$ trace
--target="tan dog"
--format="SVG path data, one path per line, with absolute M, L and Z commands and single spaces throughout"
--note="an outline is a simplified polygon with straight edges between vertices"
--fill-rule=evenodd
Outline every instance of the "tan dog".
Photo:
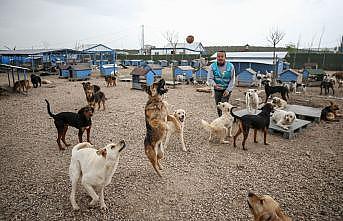
M 150 86 L 145 87 L 145 90 L 149 97 L 145 107 L 146 132 L 146 136 L 144 142 L 145 149 L 145 153 L 151 163 L 157 174 L 161 177 L 160 169 L 162 171 L 162 167 L 159 161 L 164 157 L 164 151 L 162 141 L 165 139 L 167 131 L 167 118 L 168 114 L 167 103 L 162 100 L 162 95 L 168 91 L 165 87 L 165 82 L 163 78 L 159 82 L 155 82 Z
M 100 200 L 101 209 L 107 209 L 106 205 L 104 201 L 104 189 L 111 181 L 113 175 L 117 168 L 119 162 L 120 152 L 124 149 L 126 145 L 124 139 L 116 144 L 111 143 L 105 147 L 98 150 L 94 149 L 92 144 L 86 142 L 80 143 L 73 147 L 71 160 L 69 169 L 69 173 L 70 179 L 72 183 L 72 190 L 70 195 L 70 199 L 72 206 L 74 210 L 79 210 L 79 206 L 77 204 L 75 200 L 75 195 L 79 178 L 81 177 L 82 183 L 90 197 L 92 198 L 90 205 L 94 205 Z M 94 187 L 100 187 L 100 197 L 95 193 Z
M 296 119 L 296 115 L 295 113 L 291 111 L 279 110 L 275 110 L 273 114 L 272 115 L 272 119 L 276 124 L 278 126 L 286 130 L 290 129 L 289 128 L 293 123 Z
M 22 89 L 23 92 L 27 92 L 30 87 L 29 82 L 29 80 L 18 80 L 20 81 L 16 81 L 14 84 L 13 88 L 13 92 L 18 92 L 19 94 Z
M 278 109 L 281 110 L 285 108 L 286 108 L 287 104 L 287 101 L 286 101 L 282 99 L 277 97 L 273 97 L 272 99 L 272 103 L 274 107 L 274 109 Z
M 170 136 L 175 133 L 179 135 L 182 146 L 182 150 L 184 151 L 188 151 L 187 150 L 185 146 L 183 133 L 184 129 L 184 123 L 186 115 L 186 113 L 183 109 L 179 109 L 175 111 L 173 112 L 175 113 L 167 115 L 167 123 L 168 129 L 165 142 L 164 144 L 164 148 L 166 149 L 169 142 Z
M 254 221 L 291 221 L 291 218 L 284 214 L 280 208 L 278 203 L 271 197 L 267 195 L 258 196 L 253 193 L 249 193 L 248 196 L 248 200 L 247 200 L 249 208 L 252 213 L 254 217 Z

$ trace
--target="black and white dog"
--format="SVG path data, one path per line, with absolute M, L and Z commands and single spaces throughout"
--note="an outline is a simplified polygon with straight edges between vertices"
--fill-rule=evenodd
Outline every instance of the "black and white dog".
M 31 74 L 31 82 L 34 88 L 37 88 L 38 87 L 38 83 L 40 87 L 41 85 L 41 80 L 40 76 L 33 74 Z
M 266 97 L 265 102 L 266 104 L 269 97 L 269 96 L 275 93 L 280 93 L 282 97 L 286 102 L 288 97 L 289 99 L 289 91 L 287 87 L 281 86 L 270 86 L 270 81 L 268 80 L 263 80 L 262 83 L 264 85 L 265 89 Z M 287 99 L 286 97 L 287 94 Z

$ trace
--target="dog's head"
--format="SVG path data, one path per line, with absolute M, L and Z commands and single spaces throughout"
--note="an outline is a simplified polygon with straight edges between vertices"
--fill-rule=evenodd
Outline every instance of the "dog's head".
M 91 83 L 89 82 L 82 82 L 83 88 L 85 91 L 91 89 Z
M 146 86 L 142 88 L 145 89 L 146 93 L 151 97 L 160 96 L 166 93 L 169 90 L 166 87 L 165 81 L 166 80 L 162 79 L 157 82 L 155 82 L 150 86 Z
M 262 107 L 258 109 L 263 111 L 262 112 L 268 113 L 272 113 L 274 110 L 273 104 L 271 103 L 267 103 Z
M 102 148 L 98 150 L 97 149 L 97 154 L 100 155 L 105 158 L 110 160 L 114 160 L 118 159 L 120 153 L 126 146 L 126 144 L 124 140 L 121 140 L 121 141 L 115 144 L 113 143 L 108 144 L 107 146 Z
M 78 112 L 78 114 L 82 114 L 83 115 L 88 119 L 89 119 L 93 116 L 94 112 L 94 108 L 89 106 L 88 106 L 81 108 Z
M 249 89 L 245 92 L 245 96 L 251 97 L 255 95 L 255 93 L 256 95 L 258 90 L 256 89 Z
M 339 111 L 339 107 L 335 102 L 334 104 L 331 100 L 330 103 L 330 110 L 335 113 L 338 109 Z
M 284 116 L 284 122 L 287 124 L 292 124 L 296 118 L 296 117 L 295 113 L 291 111 L 287 111 L 285 115 Z
M 173 114 L 176 118 L 180 120 L 180 122 L 184 122 L 185 120 L 186 114 L 185 110 L 181 109 L 177 109 L 179 110 L 175 110 Z
M 223 113 L 226 112 L 224 113 L 229 113 L 231 109 L 231 108 L 234 106 L 227 102 L 219 102 L 217 106 L 217 108 L 219 108 Z
M 284 220 L 285 217 L 280 208 L 278 203 L 271 197 L 267 195 L 258 196 L 253 193 L 249 193 L 247 202 L 250 210 L 252 212 L 255 221 L 279 221 Z
M 261 81 L 262 85 L 266 85 L 264 86 L 269 85 L 270 87 L 270 81 L 266 79 L 264 79 L 263 81 L 262 79 L 262 83 Z

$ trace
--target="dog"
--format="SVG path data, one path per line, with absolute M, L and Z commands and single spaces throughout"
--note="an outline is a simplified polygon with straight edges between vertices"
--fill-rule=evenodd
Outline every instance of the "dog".
M 45 100 L 47 104 L 47 110 L 49 115 L 54 119 L 54 123 L 57 129 L 58 133 L 57 143 L 60 150 L 65 150 L 65 148 L 63 148 L 61 144 L 61 139 L 65 146 L 70 146 L 70 144 L 67 144 L 65 138 L 68 127 L 69 126 L 75 127 L 75 128 L 79 129 L 78 135 L 79 141 L 80 144 L 82 141 L 82 137 L 85 130 L 87 131 L 87 142 L 91 143 L 90 142 L 90 132 L 92 123 L 91 120 L 91 116 L 92 118 L 94 112 L 94 108 L 87 106 L 82 108 L 77 112 L 79 113 L 69 112 L 61 112 L 57 114 L 53 114 L 50 109 L 50 105 L 48 101 L 49 100 Z
M 306 93 L 306 84 L 302 84 L 302 83 L 300 84 L 295 81 L 291 81 L 290 84 L 290 91 L 296 93 Z
M 254 113 L 256 113 L 257 108 L 260 103 L 259 93 L 257 89 L 247 89 L 249 90 L 245 92 L 245 96 L 246 106 L 248 110 L 248 112 L 252 112 L 252 109 L 254 109 Z
M 80 177 L 82 181 L 82 184 L 87 191 L 92 200 L 89 205 L 93 206 L 100 200 L 100 209 L 106 209 L 107 207 L 104 201 L 104 188 L 110 183 L 113 176 L 116 170 L 118 165 L 121 152 L 125 147 L 126 145 L 124 140 L 122 140 L 116 144 L 113 143 L 109 144 L 105 147 L 98 150 L 94 149 L 92 144 L 86 142 L 80 143 L 73 147 L 72 152 L 71 160 L 69 168 L 69 174 L 72 186 L 70 197 L 70 201 L 72 206 L 75 211 L 80 209 L 76 202 L 75 197 L 77 186 L 77 184 Z M 96 187 L 100 187 L 100 198 L 97 194 L 94 189 Z
M 247 150 L 245 147 L 245 143 L 249 133 L 250 128 L 254 128 L 254 142 L 257 143 L 257 137 L 256 139 L 257 131 L 258 130 L 262 130 L 264 133 L 264 144 L 268 146 L 267 139 L 267 134 L 270 123 L 270 114 L 274 111 L 273 106 L 271 103 L 267 103 L 259 110 L 262 110 L 262 112 L 256 115 L 249 115 L 251 114 L 244 115 L 240 117 L 238 116 L 233 113 L 233 109 L 237 107 L 235 107 L 231 108 L 230 112 L 233 117 L 239 121 L 239 127 L 235 135 L 234 136 L 234 147 L 236 147 L 236 141 L 238 136 L 243 132 L 244 137 L 242 142 L 243 150 Z
M 254 217 L 254 221 L 292 221 L 291 218 L 284 214 L 281 209 L 278 203 L 271 197 L 267 195 L 265 195 L 259 196 L 253 193 L 249 192 L 248 194 L 248 198 L 247 202 L 250 210 Z
M 287 101 L 286 101 L 282 99 L 277 97 L 273 97 L 272 99 L 272 103 L 275 109 L 279 109 L 280 110 L 285 109 L 287 105 Z
M 157 174 L 162 177 L 160 171 L 162 168 L 160 161 L 164 156 L 164 151 L 162 142 L 165 140 L 168 128 L 167 124 L 168 112 L 168 104 L 162 98 L 163 94 L 167 93 L 168 89 L 166 88 L 164 79 L 162 79 L 157 82 L 155 82 L 150 86 L 142 86 L 148 95 L 148 100 L 145 106 L 146 135 L 144 141 L 145 153 L 152 165 Z
M 211 93 L 211 97 L 214 97 L 215 95 L 215 93 L 213 84 L 207 81 L 206 83 L 207 85 L 210 89 Z
M 98 104 L 98 109 L 99 111 L 102 103 L 103 110 L 106 110 L 105 103 L 107 99 L 105 96 L 104 92 L 100 91 L 94 92 L 95 91 L 91 89 L 87 89 L 85 92 L 86 96 L 86 99 L 88 103 L 88 105 L 94 108 L 95 108 L 96 104 Z
M 27 80 L 18 80 L 20 81 L 16 81 L 14 84 L 13 88 L 13 92 L 18 92 L 19 94 L 21 90 L 24 92 L 28 92 L 29 87 L 30 89 L 29 81 Z
M 95 93 L 99 91 L 100 91 L 100 87 L 97 85 L 92 84 L 89 82 L 82 82 L 83 88 L 86 94 L 86 91 L 91 90 Z
M 261 82 L 263 84 L 265 88 L 266 98 L 264 103 L 267 103 L 269 96 L 275 93 L 280 93 L 282 97 L 285 101 L 287 101 L 286 94 L 289 99 L 289 91 L 286 87 L 282 86 L 270 86 L 269 83 L 271 83 L 267 80 L 265 80 Z
M 288 130 L 290 125 L 296 120 L 296 116 L 294 112 L 290 111 L 280 110 L 275 110 L 273 114 L 272 115 L 272 119 L 276 124 L 278 126 L 286 130 Z
M 337 122 L 340 121 L 336 118 L 342 116 L 336 112 L 339 110 L 339 106 L 331 101 L 330 100 L 330 105 L 321 110 L 321 120 L 323 120 L 329 122 Z
M 334 94 L 334 83 L 335 83 L 334 79 L 330 78 L 327 76 L 325 76 L 322 81 L 320 87 L 321 91 L 320 89 L 320 95 L 322 95 L 322 90 L 324 87 L 324 91 L 325 95 L 329 94 L 330 88 L 331 88 L 333 96 Z
M 217 106 L 222 112 L 222 116 L 217 118 L 213 121 L 210 123 L 204 120 L 201 121 L 204 128 L 206 130 L 210 132 L 209 141 L 212 141 L 213 137 L 213 135 L 215 135 L 220 138 L 220 143 L 229 143 L 229 141 L 225 141 L 225 139 L 229 133 L 230 138 L 231 136 L 232 138 L 232 130 L 234 119 L 229 113 L 233 106 L 230 103 L 226 102 L 219 102 Z
M 166 149 L 171 135 L 176 133 L 179 135 L 182 146 L 182 150 L 185 151 L 187 151 L 184 140 L 184 124 L 186 116 L 186 114 L 185 110 L 181 109 L 180 109 L 173 111 L 173 114 L 168 114 L 167 119 L 167 132 L 166 139 L 164 144 L 164 148 Z
M 114 87 L 117 86 L 117 76 L 115 75 L 107 75 L 106 77 L 105 75 L 105 80 L 107 84 L 107 87 L 112 86 Z
M 40 87 L 42 82 L 40 76 L 33 74 L 31 74 L 30 79 L 31 77 L 31 82 L 34 88 L 37 88 L 38 87 L 38 83 Z
M 261 89 L 262 87 L 262 80 L 263 76 L 259 71 L 256 75 L 256 83 L 258 88 Z
M 338 84 L 338 88 L 341 88 L 343 85 L 343 72 L 337 72 L 332 75 L 335 77 L 335 78 Z

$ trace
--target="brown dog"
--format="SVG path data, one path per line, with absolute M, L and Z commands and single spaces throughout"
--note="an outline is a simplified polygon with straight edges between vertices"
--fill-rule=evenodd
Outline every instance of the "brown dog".
M 162 170 L 162 167 L 159 161 L 163 158 L 164 154 L 164 150 L 161 142 L 165 139 L 167 131 L 167 119 L 168 111 L 166 102 L 162 100 L 162 95 L 168 91 L 165 87 L 165 82 L 162 78 L 159 82 L 155 82 L 150 86 L 145 87 L 145 90 L 149 97 L 145 107 L 145 111 L 146 129 L 147 129 L 146 136 L 144 142 L 145 149 L 145 153 L 150 161 L 157 174 L 161 177 L 160 170 Z
M 115 87 L 117 84 L 117 77 L 114 75 L 107 75 L 109 76 L 105 76 L 105 80 L 107 84 L 107 87 L 111 86 Z
M 325 107 L 321 112 L 321 120 L 332 122 L 335 122 L 340 121 L 336 118 L 342 116 L 336 112 L 338 111 L 336 110 L 340 110 L 339 109 L 338 105 L 330 101 L 330 106 Z
M 254 217 L 254 221 L 291 221 L 291 218 L 284 214 L 279 206 L 279 204 L 271 197 L 267 195 L 258 196 L 253 193 L 249 193 L 248 196 L 248 200 L 247 200 L 249 208 L 252 213 Z
M 24 91 L 27 92 L 30 87 L 29 82 L 29 80 L 18 80 L 20 81 L 16 81 L 14 84 L 13 88 L 13 92 L 19 92 L 20 94 L 21 89 L 24 93 Z

